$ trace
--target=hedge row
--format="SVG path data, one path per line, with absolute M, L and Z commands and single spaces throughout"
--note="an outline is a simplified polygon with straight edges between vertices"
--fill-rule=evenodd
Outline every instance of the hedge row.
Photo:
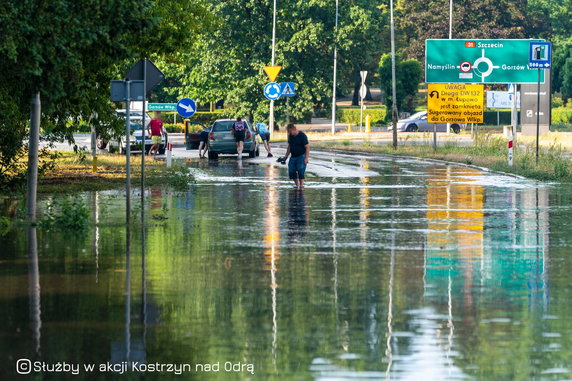
M 499 111 L 491 110 L 484 110 L 484 125 L 511 125 L 511 110 L 503 110 Z M 520 113 L 517 113 L 518 123 L 520 123 Z
M 554 124 L 559 123 L 572 124 L 572 108 L 560 107 L 556 108 L 552 108 L 552 123 Z
M 360 107 L 354 107 L 352 108 L 336 108 L 336 118 L 339 122 L 357 125 L 360 123 Z M 385 106 L 377 106 L 374 108 L 368 108 L 363 111 L 363 120 L 365 125 L 365 119 L 368 114 L 370 116 L 372 125 L 379 125 L 383 124 L 385 120 L 387 115 L 387 111 Z

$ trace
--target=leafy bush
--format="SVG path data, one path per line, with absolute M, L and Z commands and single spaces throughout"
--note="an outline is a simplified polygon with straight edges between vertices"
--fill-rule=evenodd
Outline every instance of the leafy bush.
M 341 123 L 360 124 L 360 111 L 359 107 L 355 107 L 351 108 L 336 108 L 336 117 Z M 387 115 L 387 111 L 385 106 L 379 106 L 375 108 L 367 108 L 363 113 L 363 121 L 365 126 L 365 120 L 366 114 L 370 116 L 372 125 L 379 125 L 383 124 L 385 120 Z
M 484 125 L 511 125 L 511 110 L 484 110 Z M 520 113 L 517 113 L 517 118 L 520 124 Z
M 559 123 L 572 124 L 572 108 L 559 107 L 557 108 L 553 108 L 552 111 L 552 123 L 556 123 L 555 124 Z
M 168 133 L 177 133 L 184 132 L 184 125 L 182 124 L 163 124 L 164 127 Z
M 220 109 L 213 112 L 197 112 L 192 116 L 189 119 L 192 121 L 198 122 L 208 126 L 212 125 L 216 119 L 226 118 L 230 117 L 231 113 L 229 111 L 224 109 Z

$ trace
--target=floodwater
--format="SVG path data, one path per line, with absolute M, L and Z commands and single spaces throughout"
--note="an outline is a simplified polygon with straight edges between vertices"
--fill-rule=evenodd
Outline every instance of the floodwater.
M 90 229 L 82 235 L 19 226 L 0 237 L 0 379 L 13 379 L 18 358 L 51 365 L 59 363 L 82 364 L 76 379 L 214 379 L 299 380 L 386 379 L 428 380 L 461 379 L 511 380 L 572 378 L 572 193 L 569 187 L 517 179 L 454 166 L 364 156 L 315 153 L 305 191 L 295 191 L 286 178 L 286 168 L 267 159 L 245 160 L 240 165 L 234 158 L 187 163 L 198 181 L 185 192 L 152 187 L 145 192 L 145 224 L 141 224 L 139 194 L 134 192 L 129 225 L 125 223 L 125 201 L 122 190 L 81 194 L 92 213 Z M 159 374 L 140 365 L 190 364 L 179 377 L 174 367 Z M 47 372 L 32 371 L 28 379 L 68 379 L 70 374 Z M 42 209 L 51 204 L 53 196 L 42 198 Z M 84 364 L 95 364 L 95 371 L 85 371 Z

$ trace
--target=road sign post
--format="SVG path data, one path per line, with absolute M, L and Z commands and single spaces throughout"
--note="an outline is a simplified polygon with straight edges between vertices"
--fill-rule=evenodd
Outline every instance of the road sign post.
M 536 123 L 536 165 L 538 165 L 539 157 L 539 146 L 540 124 L 540 102 L 541 80 L 541 73 L 542 69 L 551 69 L 551 42 L 530 42 L 529 49 L 529 66 L 532 68 L 537 68 L 538 75 L 537 88 Z M 550 93 L 546 95 L 550 98 Z
M 276 0 L 274 2 L 273 30 L 272 45 L 272 66 L 265 66 L 264 70 L 272 84 L 274 83 L 282 68 L 281 66 L 275 66 L 275 36 L 276 14 Z M 274 99 L 269 98 L 267 97 L 270 101 L 269 120 L 270 130 L 278 130 L 275 125 L 274 110 Z

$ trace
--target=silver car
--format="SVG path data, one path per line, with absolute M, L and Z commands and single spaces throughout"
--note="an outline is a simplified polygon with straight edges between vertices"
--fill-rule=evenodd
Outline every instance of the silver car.
M 433 132 L 434 128 L 434 123 L 429 123 L 427 120 L 427 111 L 421 111 L 405 119 L 399 120 L 397 124 L 397 132 Z M 466 128 L 466 124 L 462 123 L 452 123 L 450 128 L 452 132 L 456 133 L 460 133 L 461 129 Z M 447 123 L 436 123 L 436 130 L 439 132 L 447 132 Z M 388 127 L 388 131 L 393 131 L 393 126 L 391 125 Z
M 234 136 L 231 130 L 237 119 L 218 119 L 213 124 L 209 133 L 208 143 L 208 159 L 217 159 L 219 154 L 237 154 L 236 144 Z M 243 153 L 248 153 L 249 157 L 252 158 L 259 155 L 259 150 L 258 143 L 256 140 L 256 133 L 248 121 L 243 120 L 246 124 L 245 139 Z

